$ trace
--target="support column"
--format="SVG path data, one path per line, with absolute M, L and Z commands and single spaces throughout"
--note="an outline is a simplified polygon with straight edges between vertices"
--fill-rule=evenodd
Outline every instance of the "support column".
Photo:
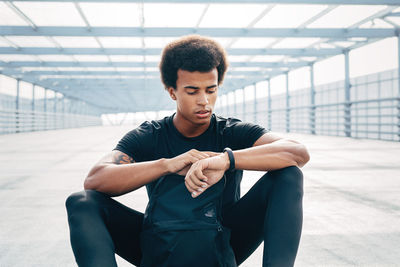
M 272 106 L 271 89 L 271 81 L 272 80 L 268 79 L 268 94 L 267 98 L 268 106 L 268 130 L 270 130 L 271 132 L 272 126 Z
M 398 76 L 398 86 L 397 103 L 397 131 L 398 141 L 400 141 L 400 34 L 399 32 L 397 37 L 398 43 L 398 68 L 397 72 Z
M 63 95 L 61 105 L 62 103 L 62 128 L 64 129 L 66 126 L 65 119 L 66 121 L 65 110 L 65 95 Z
M 315 97 L 315 93 L 314 74 L 314 63 L 311 63 L 310 66 L 310 107 L 309 120 L 310 126 L 309 124 L 311 134 L 315 135 L 316 133 L 315 129 L 316 125 L 315 121 L 316 121 L 315 115 L 316 115 Z
M 290 103 L 289 86 L 289 81 L 288 72 L 285 74 L 286 78 L 286 132 L 290 132 Z
M 235 89 L 233 92 L 233 111 L 234 117 L 238 118 L 237 117 L 237 100 L 236 95 L 237 91 Z
M 32 93 L 31 110 L 31 131 L 35 131 L 35 84 L 32 84 Z
M 225 96 L 225 117 L 228 117 L 229 115 L 229 93 L 226 93 Z
M 257 91 L 256 84 L 252 85 L 254 86 L 254 123 L 257 124 Z
M 351 111 L 350 92 L 351 86 L 350 82 L 349 71 L 349 50 L 344 51 L 345 61 L 345 93 L 344 114 L 344 120 L 345 134 L 347 137 L 351 137 Z
M 43 102 L 44 100 L 43 104 L 44 116 L 44 129 L 42 130 L 47 130 L 47 90 L 48 89 L 44 88 L 44 99 Z
M 20 132 L 20 124 L 19 122 L 20 118 L 19 113 L 20 89 L 20 81 L 21 80 L 17 79 L 16 95 L 15 104 L 15 132 L 18 133 Z
M 54 91 L 54 102 L 53 111 L 54 125 L 53 129 L 57 129 L 58 128 L 57 125 L 57 120 L 58 122 L 57 117 L 58 117 L 57 112 L 57 92 Z
M 242 120 L 245 121 L 246 115 L 246 111 L 245 111 L 246 109 L 245 100 L 246 102 L 245 97 L 245 88 L 243 88 L 243 95 L 242 99 L 243 97 L 242 110 L 243 108 L 242 112 L 243 116 L 242 114 L 243 117 Z

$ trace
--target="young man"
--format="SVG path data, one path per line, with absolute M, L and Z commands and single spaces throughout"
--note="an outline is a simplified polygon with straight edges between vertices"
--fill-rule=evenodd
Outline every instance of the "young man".
M 78 266 L 116 266 L 114 252 L 135 265 L 150 266 L 143 257 L 152 249 L 157 250 L 160 244 L 155 242 L 143 250 L 143 227 L 155 211 L 150 203 L 145 215 L 120 204 L 110 197 L 127 193 L 146 185 L 151 202 L 158 197 L 163 198 L 156 208 L 164 205 L 171 218 L 180 217 L 179 210 L 201 202 L 211 196 L 221 196 L 222 206 L 205 212 L 205 217 L 213 217 L 230 231 L 229 248 L 233 251 L 235 264 L 242 264 L 264 240 L 263 266 L 293 266 L 297 252 L 302 226 L 302 210 L 303 178 L 300 169 L 310 159 L 306 148 L 298 142 L 282 138 L 268 132 L 260 126 L 235 119 L 216 116 L 213 112 L 219 86 L 222 82 L 228 65 L 224 49 L 213 40 L 198 36 L 186 36 L 167 45 L 163 52 L 160 68 L 163 83 L 170 96 L 176 103 L 176 113 L 161 120 L 144 123 L 124 136 L 113 151 L 102 159 L 91 169 L 84 183 L 85 190 L 71 195 L 66 201 L 72 246 Z M 267 171 L 241 199 L 240 184 L 243 170 Z M 176 256 L 184 258 L 197 253 L 186 247 L 187 251 Z M 200 266 L 200 258 L 191 258 L 191 266 Z M 177 266 L 164 260 L 157 266 Z M 176 183 L 164 191 L 159 188 L 168 183 Z M 180 200 L 170 205 L 168 201 L 176 197 Z M 221 266 L 215 263 L 207 266 Z M 203 259 L 209 255 L 200 255 Z

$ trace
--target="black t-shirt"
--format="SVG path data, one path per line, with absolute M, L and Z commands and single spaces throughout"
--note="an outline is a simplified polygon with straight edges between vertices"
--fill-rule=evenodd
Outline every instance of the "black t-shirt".
M 244 149 L 252 146 L 258 138 L 267 132 L 264 128 L 255 124 L 242 122 L 234 118 L 224 118 L 213 114 L 211 119 L 209 128 L 203 133 L 197 137 L 189 138 L 182 135 L 175 127 L 173 123 L 174 114 L 159 120 L 142 123 L 140 126 L 129 132 L 122 138 L 114 149 L 125 153 L 131 157 L 137 162 L 149 161 L 164 158 L 172 158 L 193 149 L 204 151 L 222 152 L 225 147 L 229 147 L 233 150 Z M 242 171 L 237 170 L 227 175 L 227 181 L 224 192 L 224 206 L 232 204 L 240 198 L 240 182 L 242 178 Z M 150 197 L 156 181 L 146 185 L 147 191 Z

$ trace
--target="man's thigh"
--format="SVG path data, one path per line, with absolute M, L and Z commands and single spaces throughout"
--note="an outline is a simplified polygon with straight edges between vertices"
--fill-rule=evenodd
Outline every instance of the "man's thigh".
M 143 213 L 137 211 L 126 206 L 111 198 L 106 201 L 104 208 L 106 215 L 105 223 L 115 245 L 115 252 L 124 259 L 138 266 L 139 266 L 142 255 L 140 247 L 140 234 L 142 230 L 143 217 L 144 217 Z
M 268 204 L 268 196 L 273 184 L 273 177 L 267 173 L 262 176 L 242 198 L 231 207 L 223 211 L 223 225 L 231 229 L 231 245 L 235 255 L 237 263 L 240 264 L 252 254 L 263 241 L 264 223 L 265 216 Z

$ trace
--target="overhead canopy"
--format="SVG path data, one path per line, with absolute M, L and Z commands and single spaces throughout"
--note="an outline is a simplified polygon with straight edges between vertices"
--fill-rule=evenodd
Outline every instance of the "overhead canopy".
M 355 0 L 351 1 L 337 0 L 319 1 L 315 0 L 245 1 L 222 0 L 218 1 L 181 1 L 85 0 L 77 1 L 45 0 L 37 1 L 0 1 L 0 71 L 5 75 L 41 86 L 100 107 L 106 112 L 130 112 L 172 109 L 174 104 L 164 94 L 157 66 L 162 48 L 170 41 L 183 35 L 198 34 L 213 37 L 228 50 L 230 67 L 221 91 L 226 93 L 288 72 L 382 39 L 399 35 L 400 15 L 400 0 Z

